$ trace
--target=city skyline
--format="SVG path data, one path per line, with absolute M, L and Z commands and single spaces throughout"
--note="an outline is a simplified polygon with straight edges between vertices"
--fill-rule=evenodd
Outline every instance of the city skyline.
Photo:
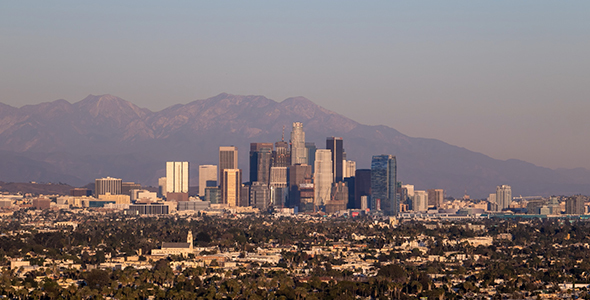
M 0 299 L 213 299 L 590 299 L 590 158 L 590 56 L 590 1 L 508 0 L 482 1 L 270 1 L 31 1 L 0 1 L 0 259 Z
M 13 158 L 34 155 L 27 165 L 3 170 L 4 181 L 72 182 L 62 174 L 53 172 L 64 170 L 83 175 L 74 185 L 81 186 L 99 176 L 113 176 L 146 185 L 152 185 L 165 174 L 160 161 L 190 161 L 193 166 L 190 171 L 198 175 L 198 165 L 207 165 L 219 159 L 218 145 L 235 145 L 247 150 L 252 142 L 275 142 L 278 151 L 276 155 L 282 165 L 290 160 L 289 142 L 283 142 L 286 127 L 291 123 L 305 123 L 305 130 L 313 142 L 301 142 L 309 163 L 313 163 L 316 146 L 332 136 L 340 136 L 349 141 L 344 157 L 356 162 L 353 168 L 368 168 L 371 156 L 377 153 L 393 153 L 402 158 L 400 182 L 413 182 L 419 188 L 444 187 L 450 196 L 460 197 L 466 192 L 477 198 L 485 198 L 497 185 L 512 183 L 515 195 L 569 195 L 588 192 L 588 185 L 583 185 L 586 176 L 582 170 L 567 170 L 553 171 L 519 161 L 495 161 L 488 157 L 438 141 L 408 137 L 392 129 L 381 126 L 366 126 L 327 110 L 304 98 L 293 98 L 279 103 L 263 97 L 221 94 L 213 98 L 171 107 L 163 112 L 155 113 L 139 108 L 132 103 L 111 95 L 91 96 L 73 104 L 59 101 L 17 109 L 5 107 L 7 113 L 0 117 L 6 123 L 5 130 L 0 136 L 4 139 L 3 150 L 18 151 L 18 155 L 7 151 L 0 159 L 11 165 L 25 163 L 20 159 Z M 248 151 L 239 151 L 240 168 L 248 170 Z M 40 178 L 27 176 L 32 165 L 45 168 L 34 173 L 47 176 Z M 70 166 L 84 162 L 84 167 L 64 169 L 66 161 Z M 132 155 L 122 160 L 120 151 L 132 151 Z M 8 179 L 24 171 L 24 179 Z M 449 172 L 459 175 L 452 180 L 444 175 Z M 25 131 L 34 135 L 22 140 Z M 47 152 L 47 158 L 38 156 L 38 152 Z M 55 150 L 73 154 L 65 157 Z M 239 119 L 226 117 L 237 114 L 241 115 Z M 194 175 L 190 185 L 198 184 Z M 88 169 L 95 162 L 100 164 Z M 248 180 L 249 171 L 243 176 Z M 566 186 L 567 181 L 576 184 Z M 229 132 L 222 128 L 232 128 Z

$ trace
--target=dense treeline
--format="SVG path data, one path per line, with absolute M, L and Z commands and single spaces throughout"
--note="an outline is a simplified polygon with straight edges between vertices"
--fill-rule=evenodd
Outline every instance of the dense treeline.
M 461 222 L 445 222 L 427 226 L 421 222 L 409 221 L 393 227 L 370 218 L 350 219 L 316 219 L 312 221 L 292 218 L 274 218 L 268 215 L 239 218 L 206 216 L 190 219 L 172 217 L 140 218 L 114 214 L 86 216 L 50 211 L 36 216 L 20 210 L 10 220 L 0 223 L 0 263 L 5 267 L 0 278 L 0 294 L 12 298 L 57 299 L 105 297 L 124 299 L 153 297 L 157 298 L 216 299 L 353 299 L 357 297 L 372 299 L 399 299 L 423 297 L 446 299 L 470 297 L 492 286 L 497 292 L 515 298 L 558 289 L 557 285 L 566 282 L 590 284 L 589 222 L 551 219 L 521 221 L 489 219 L 477 221 L 487 227 L 485 231 L 475 231 Z M 172 269 L 170 262 L 181 258 L 173 257 L 151 262 L 151 269 L 100 270 L 91 268 L 105 261 L 110 257 L 132 257 L 158 247 L 162 241 L 184 241 L 189 230 L 194 233 L 196 246 L 216 246 L 219 251 L 253 252 L 270 245 L 292 245 L 293 251 L 283 251 L 281 261 L 275 265 L 253 265 L 230 270 L 215 267 Z M 308 255 L 306 251 L 315 246 L 328 246 L 342 241 L 366 245 L 361 254 L 364 260 L 373 262 L 374 275 L 366 276 L 353 269 L 340 270 L 334 267 L 344 264 L 343 258 L 330 255 Z M 8 258 L 25 258 L 35 265 L 42 265 L 49 260 L 69 260 L 82 265 L 82 270 L 56 268 L 49 265 L 17 277 L 18 270 L 7 270 Z M 77 221 L 78 227 L 46 231 L 27 225 L 38 220 Z M 514 239 L 496 241 L 490 246 L 472 246 L 461 239 L 479 236 L 495 236 L 509 232 Z M 425 245 L 426 253 L 416 248 L 409 251 L 380 251 L 385 245 L 396 246 L 418 239 Z M 450 253 L 465 255 L 465 259 L 450 262 L 428 261 L 428 256 L 444 256 Z M 72 279 L 74 284 L 62 288 L 57 282 Z M 294 269 L 309 270 L 305 274 L 295 273 Z M 585 291 L 578 296 L 588 298 Z

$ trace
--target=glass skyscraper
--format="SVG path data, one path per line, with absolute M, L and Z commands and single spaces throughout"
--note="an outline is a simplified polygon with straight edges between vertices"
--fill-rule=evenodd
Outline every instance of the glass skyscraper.
M 396 157 L 391 155 L 376 155 L 372 157 L 371 170 L 371 210 L 381 210 L 388 215 L 397 215 L 399 212 L 399 201 L 396 195 L 397 170 Z
M 344 177 L 343 174 L 343 157 L 344 153 L 343 146 L 343 139 L 340 137 L 328 137 L 326 141 L 326 149 L 329 149 L 331 151 L 332 159 L 332 165 L 333 181 L 338 182 L 342 181 Z
M 305 145 L 305 133 L 303 130 L 303 124 L 300 122 L 293 123 L 293 128 L 291 134 L 291 165 L 300 164 L 308 164 L 307 155 L 307 151 Z

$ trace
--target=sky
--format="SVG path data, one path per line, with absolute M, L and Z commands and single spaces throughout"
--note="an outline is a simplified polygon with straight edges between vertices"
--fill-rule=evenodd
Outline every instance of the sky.
M 173 105 L 211 97 L 223 92 L 241 95 L 262 95 L 277 101 L 296 96 L 303 96 L 324 107 L 364 124 L 390 126 L 409 136 L 437 139 L 500 159 L 519 159 L 550 168 L 590 168 L 590 1 L 503 1 L 224 1 L 0 1 L 0 102 L 17 107 L 60 99 L 75 103 L 88 95 L 112 94 L 154 111 Z

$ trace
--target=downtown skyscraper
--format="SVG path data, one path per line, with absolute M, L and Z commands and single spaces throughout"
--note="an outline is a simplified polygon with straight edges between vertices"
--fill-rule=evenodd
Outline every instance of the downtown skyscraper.
M 205 196 L 205 189 L 208 187 L 216 187 L 218 179 L 217 165 L 199 165 L 199 196 Z
M 308 164 L 307 154 L 307 150 L 305 144 L 305 133 L 303 130 L 303 124 L 300 122 L 294 122 L 293 125 L 291 135 L 291 165 L 302 164 Z
M 316 149 L 316 154 L 314 178 L 314 183 L 315 193 L 314 202 L 316 206 L 323 205 L 327 204 L 331 198 L 331 190 L 333 181 L 332 164 L 332 152 L 328 149 Z
M 500 185 L 502 186 L 497 186 L 496 191 L 496 201 L 498 209 L 498 211 L 501 211 L 509 207 L 512 201 L 512 195 L 511 186 L 507 185 Z
M 332 160 L 332 164 L 333 182 L 339 182 L 343 180 L 343 161 L 344 159 L 343 140 L 341 137 L 328 137 L 326 141 L 326 149 L 329 149 L 331 152 Z
M 223 204 L 229 204 L 227 199 L 231 199 L 232 203 L 235 207 L 239 202 L 239 187 L 234 187 L 235 181 L 228 184 L 233 186 L 228 186 L 227 179 L 230 178 L 231 180 L 238 179 L 241 187 L 241 171 L 238 167 L 238 148 L 234 146 L 221 146 L 219 149 L 219 181 L 221 192 L 221 199 Z M 232 172 L 227 173 L 225 170 L 232 170 Z M 232 193 L 232 195 L 226 194 L 228 193 Z M 237 197 L 235 199 L 230 197 Z M 239 174 L 237 173 L 239 170 Z
M 250 182 L 260 182 L 264 183 L 268 185 L 270 177 L 270 172 L 273 153 L 273 143 L 251 143 L 250 156 Z
M 396 157 L 391 155 L 376 155 L 372 157 L 371 170 L 371 210 L 382 210 L 384 214 L 396 216 L 399 212 L 399 200 L 396 192 L 397 172 Z
M 166 193 L 189 193 L 189 162 L 166 162 Z

